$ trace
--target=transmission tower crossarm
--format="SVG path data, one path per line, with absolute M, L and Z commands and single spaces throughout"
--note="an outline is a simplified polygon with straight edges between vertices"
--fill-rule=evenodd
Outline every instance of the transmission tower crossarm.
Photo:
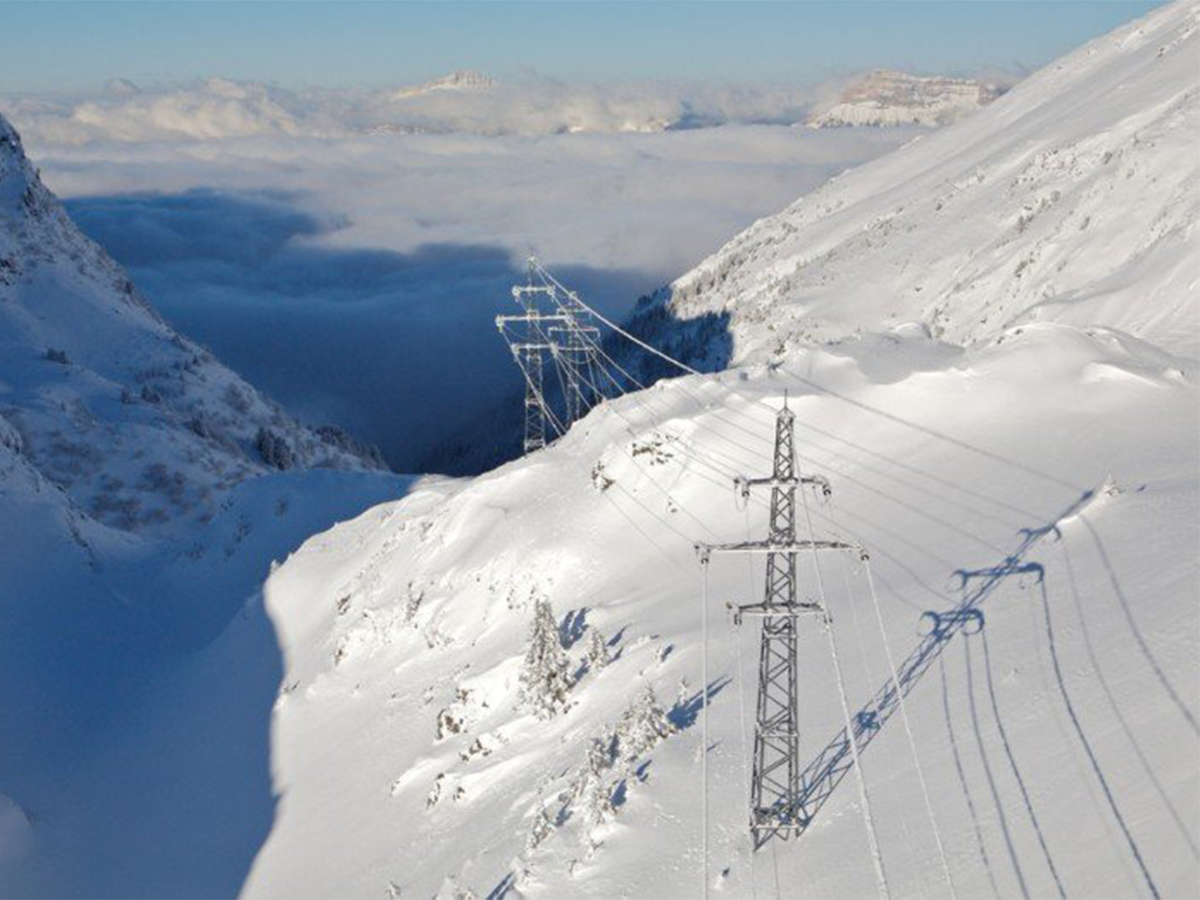
M 789 489 L 807 485 L 815 485 L 820 487 L 826 496 L 831 496 L 832 492 L 830 482 L 825 477 L 818 475 L 805 475 L 807 476 L 748 478 L 740 476 L 734 478 L 735 487 L 739 489 L 743 496 L 748 496 L 751 488 L 763 487 Z
M 494 318 L 498 328 L 503 329 L 508 323 L 530 323 L 550 321 L 560 322 L 561 321 L 566 321 L 569 317 L 557 314 L 546 314 L 533 313 L 522 315 L 499 315 Z
M 695 548 L 705 563 L 712 554 L 721 553 L 758 553 L 792 555 L 823 550 L 837 550 L 852 551 L 865 554 L 865 548 L 856 543 L 834 540 L 804 540 L 785 542 L 775 542 L 768 540 L 717 544 L 696 543 Z
M 509 345 L 514 352 L 532 350 L 552 349 L 552 345 L 544 343 L 514 342 Z
M 775 604 L 769 604 L 765 602 L 738 605 L 734 604 L 728 605 L 732 608 L 734 622 L 739 625 L 744 617 L 758 618 L 789 617 L 793 618 L 812 613 L 824 613 L 824 609 L 819 603 L 812 601 L 806 601 L 787 605 Z

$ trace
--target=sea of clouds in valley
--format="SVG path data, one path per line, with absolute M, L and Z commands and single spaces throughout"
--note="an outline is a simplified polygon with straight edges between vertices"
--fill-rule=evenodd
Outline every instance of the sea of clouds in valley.
M 181 87 L 144 90 L 123 81 L 90 96 L 0 96 L 0 106 L 21 130 L 32 157 L 83 228 L 129 269 L 135 281 L 168 318 L 305 419 L 336 422 L 381 445 L 392 465 L 407 471 L 427 463 L 430 451 L 520 384 L 493 323 L 526 256 L 536 253 L 608 314 L 623 315 L 636 299 L 694 265 L 732 234 L 842 171 L 912 139 L 918 130 L 812 129 L 794 125 L 827 89 L 658 85 L 569 85 L 533 76 L 517 83 L 425 90 L 293 91 L 216 79 Z

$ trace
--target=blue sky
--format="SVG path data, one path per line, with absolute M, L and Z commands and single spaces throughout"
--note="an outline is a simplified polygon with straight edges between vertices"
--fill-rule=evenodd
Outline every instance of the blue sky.
M 144 83 L 185 81 L 214 75 L 272 82 L 287 86 L 342 86 L 411 83 L 466 67 L 509 78 L 529 70 L 567 80 L 606 81 L 648 79 L 806 82 L 867 67 L 890 66 L 921 72 L 970 72 L 988 68 L 1035 68 L 1075 46 L 1151 9 L 1153 2 L 1015 2 L 919 2 L 855 2 L 566 3 L 452 2 L 400 3 L 367 2 L 253 3 L 0 2 L 4 51 L 0 56 L 0 87 L 9 92 L 87 89 L 119 76 Z

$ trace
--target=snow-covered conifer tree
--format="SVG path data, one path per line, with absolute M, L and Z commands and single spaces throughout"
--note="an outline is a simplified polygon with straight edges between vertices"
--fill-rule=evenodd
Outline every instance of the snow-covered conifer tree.
M 554 820 L 544 803 L 539 798 L 539 808 L 531 827 L 526 846 L 527 851 L 533 851 L 554 832 L 555 824 Z
M 587 758 L 576 779 L 576 791 L 580 802 L 585 829 L 588 833 L 612 817 L 616 813 L 611 798 L 611 786 L 606 782 L 605 773 L 612 767 L 614 748 L 617 744 L 616 734 L 607 730 L 602 736 L 594 740 L 589 747 Z
M 565 705 L 570 686 L 569 660 L 564 648 L 549 600 L 544 598 L 536 600 L 528 648 L 520 674 L 520 701 L 539 718 L 551 718 Z
M 647 685 L 626 711 L 617 727 L 617 732 L 621 746 L 621 757 L 626 764 L 631 764 L 650 750 L 659 742 L 674 732 L 674 728 L 660 704 L 651 686 Z
M 606 640 L 598 628 L 593 626 L 588 629 L 588 643 L 585 658 L 588 669 L 593 672 L 597 672 L 610 662 L 610 656 Z

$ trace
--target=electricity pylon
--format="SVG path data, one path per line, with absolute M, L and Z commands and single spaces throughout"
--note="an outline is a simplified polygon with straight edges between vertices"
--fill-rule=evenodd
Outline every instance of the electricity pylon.
M 794 447 L 794 415 L 785 402 L 776 419 L 773 474 L 762 479 L 735 478 L 736 487 L 747 501 L 753 488 L 771 488 L 769 532 L 766 540 L 737 543 L 696 545 L 704 565 L 712 553 L 763 553 L 767 556 L 764 601 L 736 606 L 735 621 L 748 616 L 762 619 L 750 808 L 750 826 L 756 850 L 775 836 L 784 839 L 803 830 L 808 817 L 800 802 L 799 722 L 797 696 L 797 624 L 800 617 L 813 612 L 828 617 L 821 601 L 800 598 L 795 555 L 827 550 L 861 551 L 857 545 L 834 540 L 796 539 L 796 492 L 806 486 L 816 486 L 828 497 L 831 486 L 821 475 L 800 476 L 797 471 Z
M 599 331 L 592 323 L 592 313 L 576 294 L 547 279 L 535 259 L 530 258 L 526 284 L 513 286 L 511 294 L 522 310 L 521 315 L 497 315 L 496 324 L 508 343 L 525 382 L 523 450 L 526 454 L 546 446 L 548 425 L 560 434 L 603 397 L 598 386 L 601 373 L 597 348 Z M 563 415 L 560 420 L 552 410 L 545 391 L 544 364 L 547 353 L 555 367 L 563 396 Z M 508 326 L 522 326 L 516 338 L 508 332 Z
M 555 422 L 553 414 L 548 408 L 544 393 L 543 362 L 546 351 L 552 353 L 556 350 L 548 333 L 549 322 L 564 322 L 566 317 L 560 314 L 549 314 L 541 312 L 538 302 L 539 295 L 546 295 L 553 299 L 554 287 L 546 285 L 533 285 L 532 276 L 527 284 L 514 286 L 511 291 L 513 298 L 522 308 L 521 315 L 502 315 L 496 317 L 496 325 L 508 343 L 525 382 L 523 452 L 527 454 L 546 445 L 546 422 Z M 506 328 L 510 325 L 523 325 L 519 339 L 510 340 Z

